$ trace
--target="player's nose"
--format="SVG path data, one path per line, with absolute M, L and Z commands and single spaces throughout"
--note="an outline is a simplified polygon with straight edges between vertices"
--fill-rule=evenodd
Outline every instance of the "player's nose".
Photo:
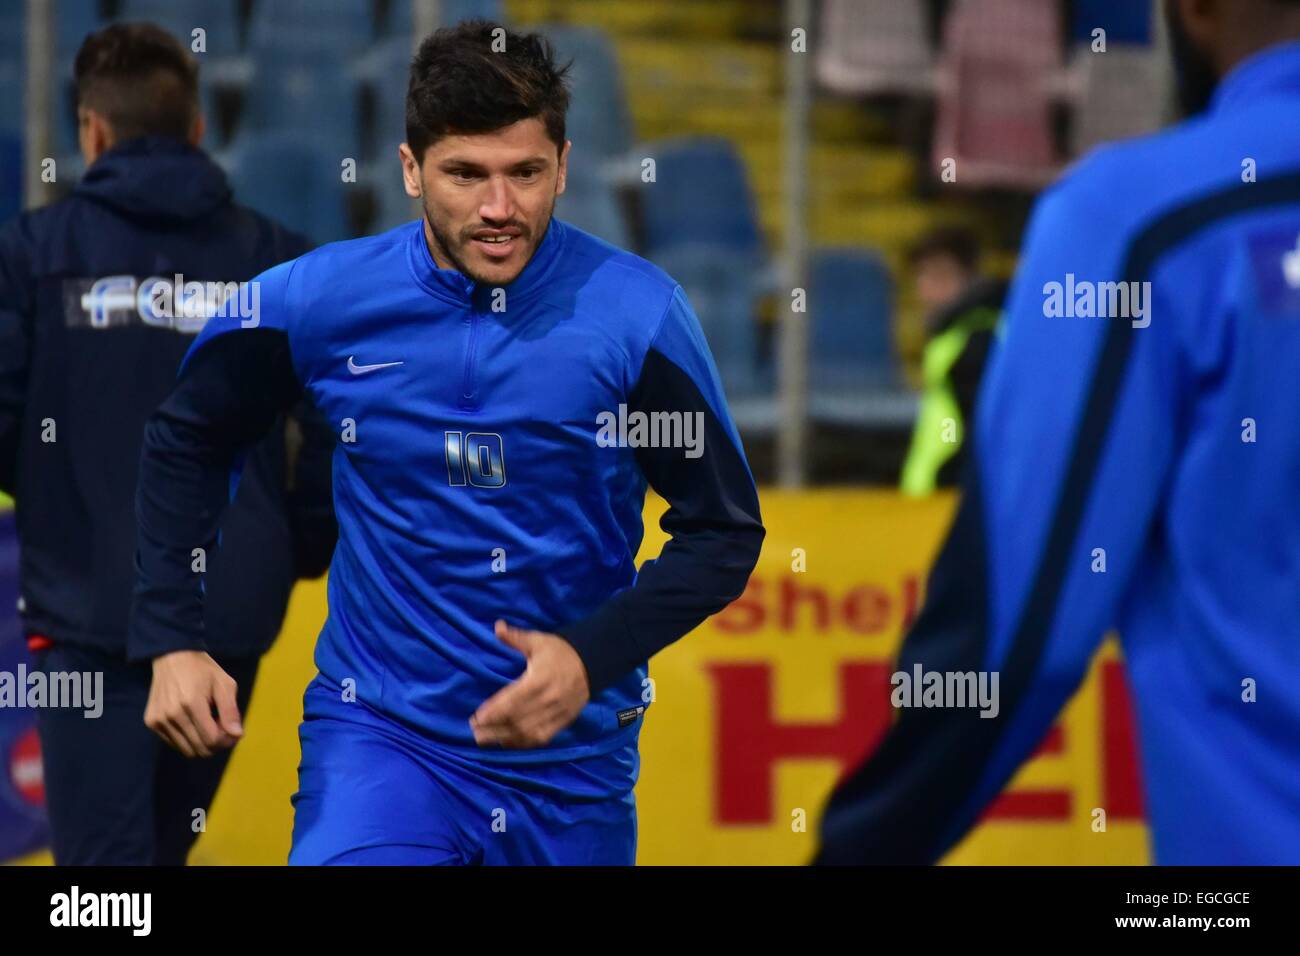
M 486 221 L 506 221 L 512 218 L 514 211 L 514 203 L 508 184 L 503 177 L 493 177 L 488 180 L 479 210 L 479 215 Z

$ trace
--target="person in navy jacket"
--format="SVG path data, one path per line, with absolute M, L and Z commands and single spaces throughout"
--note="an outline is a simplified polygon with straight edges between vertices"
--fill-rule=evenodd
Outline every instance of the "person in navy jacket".
M 191 762 L 162 744 L 142 721 L 152 674 L 148 661 L 127 661 L 127 625 L 135 574 L 135 491 L 145 422 L 173 387 L 180 361 L 209 315 L 239 301 L 239 283 L 310 248 L 307 240 L 233 201 L 224 173 L 197 147 L 204 129 L 198 104 L 196 63 L 180 42 L 152 24 L 112 25 L 87 37 L 75 62 L 80 146 L 88 171 L 65 200 L 23 214 L 0 229 L 0 489 L 14 497 L 21 550 L 21 613 L 39 671 L 103 674 L 99 717 L 66 707 L 42 707 L 39 720 L 54 856 L 58 864 L 182 864 L 199 831 L 194 812 L 209 807 L 230 752 Z M 276 419 L 266 436 L 245 455 L 220 543 L 191 556 L 207 594 L 203 634 L 248 703 L 260 658 L 278 634 L 294 580 L 324 573 L 338 533 L 332 515 L 329 466 L 333 437 L 305 404 Z

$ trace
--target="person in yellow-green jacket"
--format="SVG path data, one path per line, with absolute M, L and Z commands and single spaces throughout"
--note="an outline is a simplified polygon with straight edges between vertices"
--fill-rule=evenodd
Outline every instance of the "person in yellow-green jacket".
M 906 495 L 923 496 L 956 483 L 960 472 L 966 423 L 971 421 L 976 394 L 1006 291 L 1006 282 L 980 276 L 980 243 L 973 233 L 961 227 L 941 227 L 924 236 L 910 254 L 919 298 L 926 313 L 927 342 L 922 357 L 922 399 L 910 446 L 902 471 L 900 488 Z

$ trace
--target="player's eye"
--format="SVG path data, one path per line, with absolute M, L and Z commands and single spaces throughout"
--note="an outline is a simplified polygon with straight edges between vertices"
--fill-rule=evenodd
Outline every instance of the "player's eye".
M 451 176 L 457 183 L 469 183 L 479 178 L 477 173 L 471 170 L 465 169 L 455 169 L 450 171 Z
M 540 172 L 540 170 L 534 167 L 527 167 L 517 171 L 516 175 L 521 179 L 525 181 L 532 181 Z

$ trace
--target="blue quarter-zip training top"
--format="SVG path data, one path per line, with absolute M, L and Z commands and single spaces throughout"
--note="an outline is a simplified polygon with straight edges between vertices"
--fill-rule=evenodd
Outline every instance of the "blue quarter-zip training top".
M 147 426 L 138 497 L 139 549 L 131 652 L 142 657 L 203 645 L 200 583 L 187 555 L 217 532 L 230 461 L 303 391 L 338 432 L 333 475 L 339 537 L 328 584 L 329 615 L 315 650 L 320 674 L 340 686 L 351 679 L 359 702 L 438 745 L 486 759 L 516 762 L 572 760 L 634 742 L 650 694 L 645 661 L 742 593 L 763 539 L 756 489 L 698 322 L 680 287 L 657 267 L 555 219 L 517 280 L 495 289 L 434 265 L 420 220 L 373 237 L 329 245 L 260 275 L 260 316 L 213 318 L 190 350 L 175 390 Z M 467 720 L 482 702 L 523 673 L 524 659 L 492 634 L 494 620 L 559 634 L 571 642 L 586 665 L 593 698 L 573 724 L 542 749 L 511 751 L 477 748 Z M 671 536 L 660 557 L 636 568 L 647 482 L 670 503 L 661 525 Z

